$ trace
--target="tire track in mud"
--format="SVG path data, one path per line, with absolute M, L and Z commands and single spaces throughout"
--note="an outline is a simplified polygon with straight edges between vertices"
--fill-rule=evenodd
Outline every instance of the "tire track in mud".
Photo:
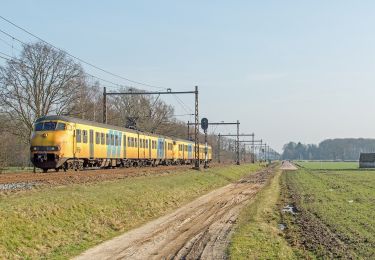
M 204 195 L 169 214 L 144 225 L 86 251 L 75 259 L 226 259 L 226 249 L 229 244 L 231 234 L 235 223 L 241 209 L 248 201 L 252 199 L 274 173 L 274 166 L 250 175 L 235 183 L 230 184 Z

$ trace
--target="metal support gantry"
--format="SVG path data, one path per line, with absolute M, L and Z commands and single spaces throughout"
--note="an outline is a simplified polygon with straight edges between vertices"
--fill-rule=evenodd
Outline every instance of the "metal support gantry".
M 237 165 L 239 165 L 240 159 L 239 143 L 242 141 L 239 141 L 239 137 L 247 137 L 252 136 L 254 139 L 255 134 L 254 133 L 250 134 L 239 134 L 239 128 L 237 128 L 237 134 L 220 134 L 219 132 L 218 136 L 219 140 L 218 141 L 218 161 L 220 164 L 220 149 L 221 137 L 236 137 L 235 145 L 236 149 Z
M 199 152 L 199 115 L 198 110 L 199 106 L 198 97 L 199 97 L 198 86 L 195 86 L 195 90 L 193 91 L 171 91 L 171 89 L 167 89 L 167 91 L 155 92 L 138 91 L 118 92 L 108 92 L 106 91 L 106 87 L 104 87 L 103 92 L 103 123 L 107 125 L 107 96 L 114 95 L 160 95 L 183 94 L 194 94 L 195 96 L 195 123 L 194 121 L 195 129 L 195 165 L 194 169 L 199 169 L 200 167 Z
M 239 135 L 240 137 L 239 131 L 239 127 L 240 123 L 238 119 L 236 122 L 212 122 L 214 123 L 209 122 L 208 125 L 236 125 L 237 127 L 237 134 L 234 136 L 237 136 L 237 140 L 239 140 Z M 240 163 L 239 149 L 239 145 L 238 141 L 235 147 L 236 147 L 236 164 L 239 165 Z M 192 123 L 188 122 L 187 125 L 195 125 Z M 190 132 L 188 132 L 188 139 L 190 139 Z M 220 135 L 223 136 L 225 135 Z M 219 137 L 220 139 L 220 136 Z M 220 140 L 219 141 L 220 143 Z

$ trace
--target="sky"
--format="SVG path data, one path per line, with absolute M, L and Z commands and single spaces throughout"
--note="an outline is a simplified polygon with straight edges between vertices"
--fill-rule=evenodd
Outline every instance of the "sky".
M 0 15 L 8 19 L 53 44 L 84 60 L 130 79 L 177 91 L 193 90 L 195 85 L 199 85 L 200 117 L 207 117 L 210 122 L 239 120 L 241 133 L 255 133 L 256 139 L 262 139 L 279 152 L 288 141 L 300 141 L 304 143 L 318 143 L 327 138 L 362 137 L 375 138 L 374 106 L 375 90 L 375 1 L 239 1 L 88 1 L 50 1 L 2 0 Z M 173 96 L 164 96 L 163 100 L 175 106 L 177 115 L 190 114 L 194 107 L 193 96 L 178 96 L 185 105 L 181 105 Z M 17 56 L 17 42 L 0 33 L 0 51 Z M 1 20 L 1 29 L 24 41 L 31 42 L 36 40 Z M 132 84 L 88 67 L 84 66 L 91 74 L 122 84 Z M 235 133 L 235 126 L 209 128 L 212 133 Z M 185 121 L 192 120 L 192 116 L 182 116 L 178 119 Z M 148 87 L 143 88 L 149 90 L 161 90 Z

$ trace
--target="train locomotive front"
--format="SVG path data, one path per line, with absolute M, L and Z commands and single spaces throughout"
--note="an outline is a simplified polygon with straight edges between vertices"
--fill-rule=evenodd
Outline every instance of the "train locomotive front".
M 73 136 L 73 130 L 71 125 L 67 122 L 56 120 L 45 120 L 44 118 L 40 118 L 35 123 L 33 132 L 31 138 L 30 159 L 34 166 L 40 168 L 46 173 L 49 169 L 54 169 L 57 171 L 62 167 L 65 162 L 71 155 L 69 152 L 69 147 L 72 152 Z

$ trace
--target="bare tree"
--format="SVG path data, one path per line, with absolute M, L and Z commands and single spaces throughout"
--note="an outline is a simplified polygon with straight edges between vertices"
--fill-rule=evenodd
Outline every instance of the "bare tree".
M 136 118 L 138 128 L 144 131 L 153 132 L 159 132 L 164 127 L 166 127 L 173 118 L 174 110 L 172 106 L 168 105 L 157 97 L 146 95 L 123 95 L 121 96 L 115 96 L 108 100 L 107 104 L 109 104 L 108 108 L 109 122 L 116 125 L 125 126 L 127 118 Z M 129 91 L 129 89 L 122 89 L 121 92 Z M 133 91 L 141 91 L 137 90 L 133 89 Z
M 59 114 L 70 112 L 72 102 L 78 94 L 84 78 L 81 66 L 68 57 L 65 52 L 56 50 L 46 44 L 38 42 L 38 43 L 25 45 L 19 57 L 9 60 L 4 67 L 0 67 L 0 106 L 1 112 L 7 116 L 7 126 L 26 143 L 29 142 L 30 134 L 32 130 L 33 124 L 38 117 L 50 114 Z

